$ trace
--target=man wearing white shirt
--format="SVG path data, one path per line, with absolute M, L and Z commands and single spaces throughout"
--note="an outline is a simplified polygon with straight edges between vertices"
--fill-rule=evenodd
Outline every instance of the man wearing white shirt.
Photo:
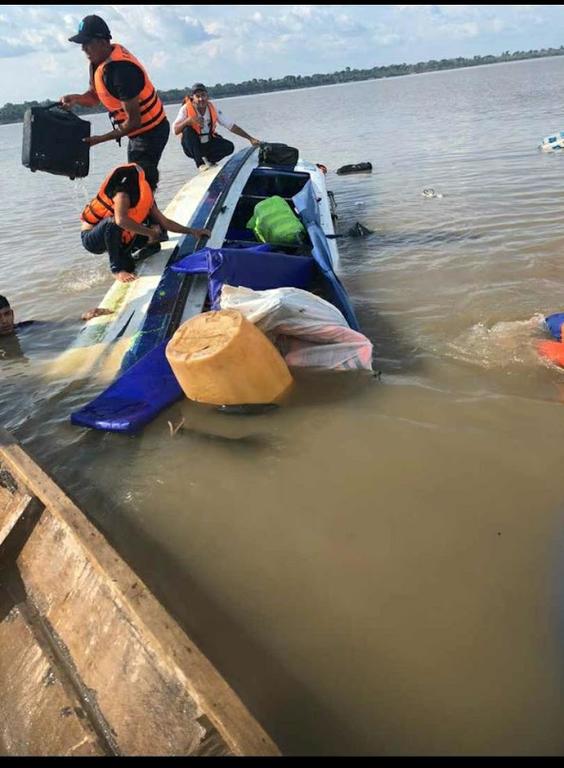
M 251 136 L 228 118 L 222 110 L 218 108 L 209 100 L 206 86 L 201 83 L 197 83 L 192 86 L 191 95 L 186 98 L 173 124 L 174 133 L 180 136 L 184 153 L 195 161 L 198 171 L 204 171 L 221 159 L 231 154 L 234 150 L 234 143 L 218 135 L 216 129 L 218 124 L 224 126 L 233 133 L 246 139 L 253 145 L 260 145 L 260 140 Z

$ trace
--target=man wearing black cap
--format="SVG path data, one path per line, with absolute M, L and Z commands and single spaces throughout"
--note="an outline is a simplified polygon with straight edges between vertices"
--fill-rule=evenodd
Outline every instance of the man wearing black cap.
M 186 97 L 173 125 L 174 134 L 181 136 L 181 141 L 184 153 L 195 161 L 198 171 L 204 171 L 221 159 L 231 154 L 234 150 L 234 144 L 216 133 L 217 124 L 222 125 L 232 132 L 246 139 L 253 145 L 260 145 L 260 140 L 251 136 L 227 118 L 225 114 L 209 100 L 206 86 L 202 83 L 195 83 L 192 87 L 190 96 Z
M 76 104 L 84 106 L 94 106 L 101 102 L 108 110 L 114 129 L 106 134 L 83 139 L 92 145 L 128 136 L 128 161 L 144 166 L 153 165 L 156 169 L 169 136 L 170 128 L 162 103 L 142 64 L 122 45 L 110 42 L 112 36 L 106 23 L 97 15 L 88 15 L 80 22 L 77 34 L 69 38 L 69 41 L 80 44 L 90 62 L 90 89 L 82 94 L 67 94 L 60 99 L 63 106 L 69 108 Z

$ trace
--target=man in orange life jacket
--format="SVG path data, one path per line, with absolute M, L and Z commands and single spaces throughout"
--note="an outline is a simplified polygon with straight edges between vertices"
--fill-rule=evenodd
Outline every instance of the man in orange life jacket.
M 118 43 L 110 44 L 111 34 L 106 22 L 97 15 L 89 15 L 80 22 L 78 33 L 68 40 L 80 44 L 90 62 L 90 89 L 82 94 L 68 94 L 60 98 L 62 106 L 69 108 L 75 104 L 86 106 L 95 106 L 101 102 L 109 113 L 114 129 L 105 134 L 83 139 L 92 146 L 104 142 L 128 136 L 128 162 L 134 162 L 146 167 L 151 164 L 157 167 L 170 134 L 170 126 L 165 114 L 163 105 L 142 64 L 125 48 Z
M 260 140 L 251 136 L 231 121 L 209 100 L 206 86 L 201 83 L 195 83 L 191 90 L 191 96 L 187 96 L 173 124 L 173 129 L 176 135 L 181 135 L 181 141 L 184 152 L 188 157 L 193 158 L 199 171 L 205 171 L 211 165 L 215 165 L 217 161 L 231 154 L 234 150 L 234 144 L 216 133 L 217 124 L 222 125 L 235 134 L 247 139 L 252 145 L 260 145 Z
M 81 215 L 82 224 L 81 231 L 82 244 L 88 252 L 99 254 L 108 252 L 111 270 L 116 280 L 124 282 L 135 280 L 135 261 L 131 254 L 136 246 L 158 243 L 166 230 L 183 234 L 189 234 L 198 238 L 211 235 L 209 230 L 186 227 L 165 217 L 156 204 L 153 193 L 157 183 L 158 171 L 153 165 L 144 170 L 141 165 L 127 164 L 115 168 L 102 183 L 97 195 L 85 207 Z

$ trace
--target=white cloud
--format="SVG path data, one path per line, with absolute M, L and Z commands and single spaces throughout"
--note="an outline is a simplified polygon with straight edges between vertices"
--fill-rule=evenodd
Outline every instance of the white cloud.
M 59 72 L 60 68 L 59 64 L 56 58 L 52 54 L 47 56 L 42 60 L 41 67 L 41 71 L 47 74 L 51 75 L 55 74 Z
M 116 14 L 115 25 L 116 33 L 120 32 L 120 39 L 127 39 L 133 49 L 136 41 L 147 39 L 153 42 L 157 41 L 161 46 L 168 48 L 178 45 L 194 45 L 211 38 L 200 20 L 188 14 L 185 10 L 186 6 L 139 6 L 113 6 Z M 113 35 L 115 30 L 111 26 Z M 118 35 L 114 34 L 116 40 Z
M 147 66 L 157 87 L 164 89 L 183 87 L 198 79 L 212 83 L 327 72 L 346 68 L 367 68 L 381 65 L 554 46 L 562 44 L 561 30 L 564 25 L 564 6 L 530 5 L 278 5 L 114 5 L 0 6 L 0 103 L 49 98 L 84 88 L 87 77 L 87 62 L 79 47 L 68 42 L 82 17 L 94 12 L 106 19 L 115 40 L 124 44 Z
M 152 57 L 150 61 L 151 69 L 157 69 L 161 70 L 165 68 L 169 63 L 171 59 L 170 55 L 163 51 L 157 51 Z

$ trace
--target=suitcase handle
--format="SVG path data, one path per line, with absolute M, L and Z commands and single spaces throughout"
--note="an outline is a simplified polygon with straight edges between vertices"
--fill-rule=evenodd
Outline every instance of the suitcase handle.
M 58 108 L 66 115 L 68 115 L 77 120 L 81 120 L 81 118 L 70 110 L 66 110 L 62 107 L 60 102 L 56 102 L 49 105 L 41 105 L 37 107 L 37 109 L 50 110 L 54 108 Z

